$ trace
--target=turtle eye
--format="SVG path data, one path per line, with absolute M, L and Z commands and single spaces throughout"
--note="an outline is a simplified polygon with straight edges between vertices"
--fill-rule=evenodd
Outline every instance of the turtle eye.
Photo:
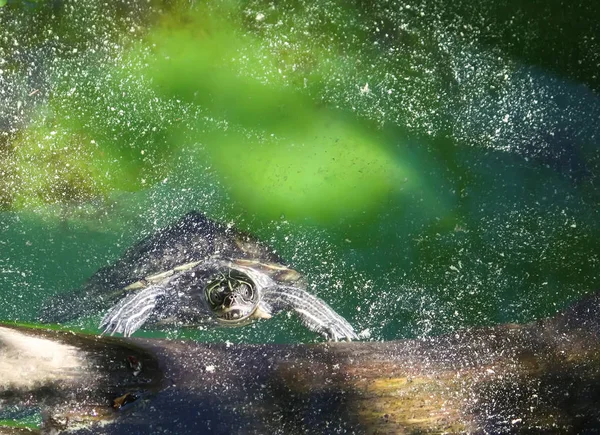
M 210 284 L 206 287 L 206 296 L 210 305 L 214 307 L 222 305 L 226 296 L 227 292 L 223 285 L 223 281 L 219 280 Z
M 253 300 L 254 298 L 254 289 L 252 285 L 250 283 L 242 281 L 239 281 L 239 284 L 237 289 L 237 293 L 242 297 L 247 300 Z

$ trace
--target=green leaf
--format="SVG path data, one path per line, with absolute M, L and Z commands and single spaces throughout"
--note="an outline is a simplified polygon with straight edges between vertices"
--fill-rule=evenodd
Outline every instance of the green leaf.
M 9 0 L 0 0 L 0 7 L 2 7 L 6 5 L 8 1 Z

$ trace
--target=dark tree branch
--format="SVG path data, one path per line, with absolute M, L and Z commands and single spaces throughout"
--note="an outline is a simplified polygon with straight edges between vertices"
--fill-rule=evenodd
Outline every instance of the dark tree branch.
M 432 339 L 369 343 L 326 343 L 315 345 L 230 345 L 161 340 L 106 338 L 5 326 L 0 328 L 0 417 L 10 409 L 38 405 L 44 409 L 48 427 L 72 427 L 77 420 L 113 420 L 113 425 L 93 426 L 94 433 L 127 433 L 159 428 L 172 433 L 336 433 L 345 431 L 359 433 L 472 432 L 574 432 L 600 430 L 600 295 L 594 294 L 554 318 L 526 325 L 509 325 L 469 330 Z M 26 350 L 30 337 L 43 339 L 46 344 L 68 346 L 76 361 L 66 359 L 51 369 Z M 18 385 L 14 374 L 34 370 L 42 379 L 34 385 Z M 56 347 L 57 355 L 69 356 L 64 348 Z

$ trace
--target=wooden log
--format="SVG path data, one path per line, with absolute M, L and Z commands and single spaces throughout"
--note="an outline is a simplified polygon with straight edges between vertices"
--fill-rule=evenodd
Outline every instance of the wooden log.
M 42 330 L 30 330 L 7 325 L 0 327 L 0 402 L 5 409 L 38 406 L 43 409 L 46 429 L 75 429 L 79 423 L 92 428 L 94 433 L 168 432 L 173 433 L 361 433 L 376 434 L 442 432 L 532 433 L 600 431 L 600 294 L 594 294 L 556 317 L 529 324 L 473 329 L 431 339 L 384 342 L 325 343 L 314 345 L 233 345 L 145 339 L 120 339 Z M 54 355 L 63 355 L 49 368 L 22 349 L 31 337 L 58 347 Z M 36 383 L 15 382 L 16 365 L 22 370 L 37 370 Z

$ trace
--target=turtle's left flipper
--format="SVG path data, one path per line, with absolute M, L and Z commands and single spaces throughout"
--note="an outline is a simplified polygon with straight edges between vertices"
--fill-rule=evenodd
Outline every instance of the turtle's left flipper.
M 338 314 L 327 304 L 322 300 L 311 294 L 303 290 L 296 287 L 286 286 L 274 286 L 265 289 L 262 298 L 261 306 L 264 306 L 265 310 L 271 314 L 276 314 L 285 310 L 293 310 L 299 315 L 303 323 L 310 329 L 323 335 L 329 339 L 334 341 L 345 340 L 349 341 L 359 339 L 353 328 L 345 319 Z
M 109 333 L 112 335 L 115 333 L 123 333 L 124 336 L 130 336 L 146 322 L 153 312 L 156 306 L 158 298 L 166 294 L 166 288 L 162 285 L 150 285 L 150 286 L 129 295 L 124 298 L 115 305 L 104 317 L 99 327 L 104 329 L 104 333 Z

